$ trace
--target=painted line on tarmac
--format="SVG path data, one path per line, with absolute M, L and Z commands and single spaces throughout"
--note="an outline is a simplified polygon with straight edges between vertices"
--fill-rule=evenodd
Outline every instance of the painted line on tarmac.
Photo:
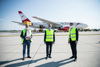
M 0 35 L 0 37 L 17 37 L 21 35 L 19 35 Z M 87 36 L 90 35 L 88 36 L 93 35 L 100 35 L 100 34 L 78 34 L 81 36 Z M 57 36 L 70 36 L 68 35 L 54 35 Z M 31 35 L 34 36 L 45 36 L 43 35 Z
M 35 57 L 39 50 L 42 44 L 41 43 L 37 50 L 33 56 L 33 57 L 29 63 L 27 67 L 29 67 L 29 66 Z

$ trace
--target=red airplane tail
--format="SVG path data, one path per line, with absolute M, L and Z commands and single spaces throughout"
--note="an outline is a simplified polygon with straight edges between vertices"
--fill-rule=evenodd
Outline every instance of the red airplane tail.
M 31 22 L 21 11 L 18 11 L 19 14 L 23 23 L 26 21 Z

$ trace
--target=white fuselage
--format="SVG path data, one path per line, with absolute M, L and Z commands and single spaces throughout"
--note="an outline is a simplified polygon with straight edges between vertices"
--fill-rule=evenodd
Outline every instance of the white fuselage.
M 88 25 L 83 23 L 75 22 L 73 22 L 74 26 L 78 28 L 79 29 L 83 29 L 87 27 L 88 27 Z M 46 28 L 48 28 L 48 24 L 41 22 L 33 22 L 33 27 L 35 28 L 39 28 L 40 25 L 42 25 Z M 59 27 L 63 28 L 66 27 L 70 27 L 69 23 L 70 25 L 70 22 L 55 22 L 58 23 L 62 26 Z M 56 27 L 58 26 L 54 26 L 52 27 Z

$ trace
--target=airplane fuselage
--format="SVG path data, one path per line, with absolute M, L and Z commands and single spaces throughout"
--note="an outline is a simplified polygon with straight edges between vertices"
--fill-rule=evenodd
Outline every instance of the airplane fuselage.
M 34 24 L 33 27 L 38 28 L 39 28 L 40 25 L 42 25 L 46 28 L 48 28 L 48 24 L 41 22 L 31 22 Z M 88 26 L 87 24 L 81 23 L 77 23 L 73 22 L 75 27 L 80 28 L 84 28 Z M 63 28 L 65 27 L 69 27 L 70 25 L 69 26 L 70 22 L 65 23 L 67 22 L 55 22 L 58 23 L 62 26 L 59 26 Z M 58 26 L 52 26 L 55 27 L 60 27 Z
M 22 22 L 22 23 L 14 21 L 12 21 L 21 25 L 24 25 L 29 24 L 30 26 L 30 27 L 44 29 L 44 28 L 47 29 L 48 28 L 48 24 L 52 24 L 52 28 L 55 29 L 66 31 L 68 31 L 70 27 L 70 23 L 73 23 L 75 28 L 76 27 L 79 29 L 83 29 L 87 27 L 88 27 L 88 25 L 83 23 L 77 22 L 54 22 L 44 19 L 37 17 L 32 17 L 38 20 L 43 21 L 41 22 L 32 22 L 20 11 L 18 11 L 19 14 L 21 18 Z

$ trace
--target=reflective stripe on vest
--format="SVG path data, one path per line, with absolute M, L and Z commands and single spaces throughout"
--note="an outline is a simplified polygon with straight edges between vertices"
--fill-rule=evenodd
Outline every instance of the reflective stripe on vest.
M 25 36 L 26 29 L 24 29 L 23 32 L 23 36 Z M 31 30 L 29 30 L 29 36 L 31 36 Z M 24 41 L 24 39 L 21 39 L 22 44 Z M 32 43 L 32 38 L 31 41 Z
M 54 30 L 49 31 L 49 29 L 47 29 L 46 32 L 46 42 L 53 42 L 53 38 Z
M 71 38 L 71 40 L 74 41 L 76 41 L 76 28 L 75 26 L 72 30 L 72 32 L 70 28 L 69 30 L 69 38 Z M 70 30 L 71 32 L 71 37 L 70 36 Z M 70 40 L 70 39 L 69 39 L 69 40 Z

